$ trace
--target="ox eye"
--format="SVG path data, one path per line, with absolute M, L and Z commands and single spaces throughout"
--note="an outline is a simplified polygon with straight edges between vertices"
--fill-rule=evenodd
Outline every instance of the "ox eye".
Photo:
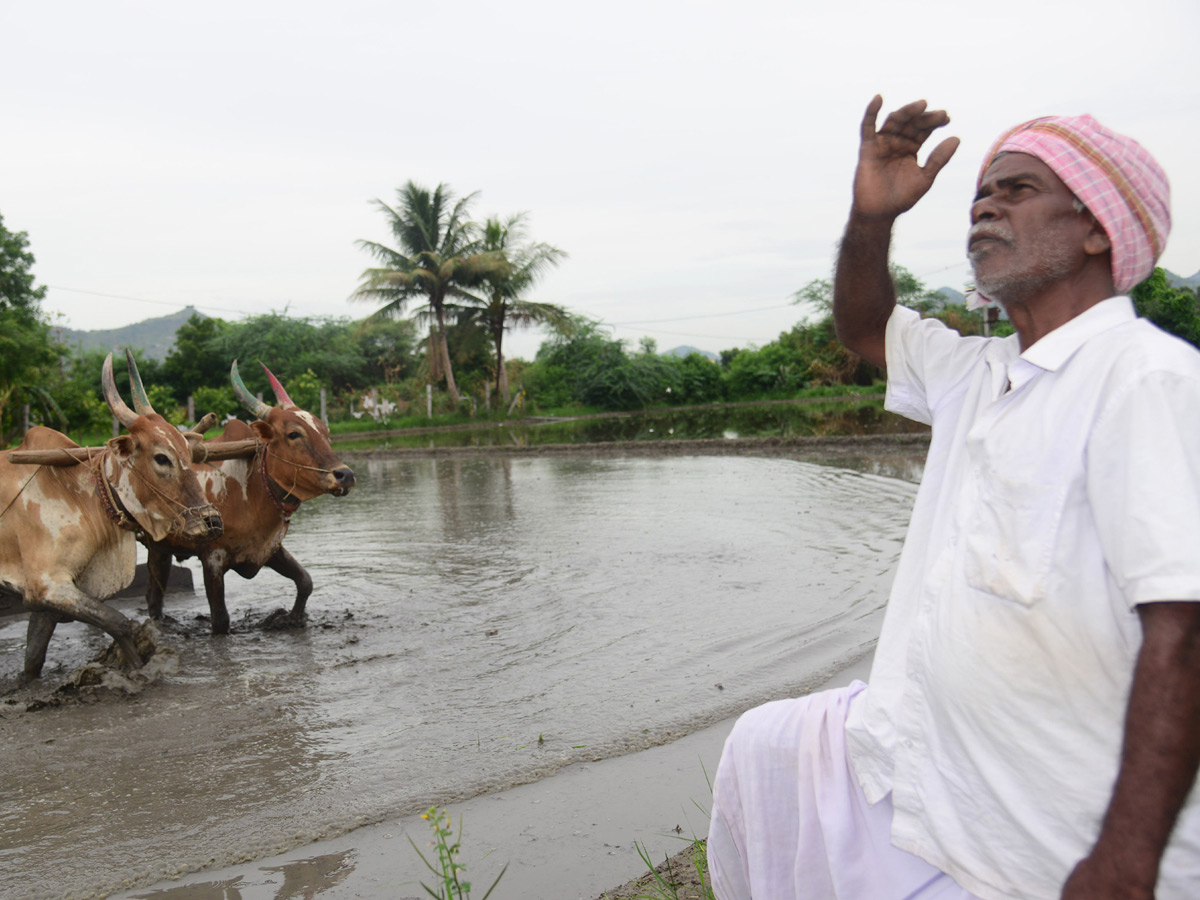
M 303 435 L 299 431 L 294 431 L 288 434 L 288 438 L 291 440 L 297 440 L 301 439 Z
M 162 453 L 157 453 L 154 457 L 155 463 L 161 466 L 168 467 L 171 465 L 171 461 L 169 457 Z

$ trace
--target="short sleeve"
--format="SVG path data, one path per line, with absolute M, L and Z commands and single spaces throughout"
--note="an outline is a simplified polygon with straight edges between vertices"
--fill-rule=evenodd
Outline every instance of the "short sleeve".
M 1131 607 L 1151 601 L 1200 600 L 1200 355 L 1189 371 L 1153 371 L 1141 376 L 1113 396 L 1101 412 L 1087 444 L 1087 488 L 1110 573 Z
M 987 344 L 987 339 L 976 337 L 963 337 L 936 319 L 921 317 L 916 311 L 897 305 L 889 319 L 885 335 L 887 378 L 886 409 L 927 425 L 932 425 L 935 412 L 946 393 L 967 376 L 980 359 Z

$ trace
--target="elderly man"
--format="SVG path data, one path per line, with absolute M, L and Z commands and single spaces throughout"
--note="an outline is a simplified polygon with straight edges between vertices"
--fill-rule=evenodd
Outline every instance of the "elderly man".
M 957 138 L 943 140 L 921 166 L 917 151 L 949 117 L 920 101 L 895 110 L 877 131 L 878 96 L 865 114 L 852 208 L 837 262 L 834 313 L 845 345 L 887 370 L 887 408 L 932 425 L 932 442 L 868 682 L 757 708 L 742 716 L 726 744 L 716 779 L 708 858 L 720 900 L 980 898 L 1154 898 L 1200 898 L 1200 790 L 1193 789 L 1200 755 L 1200 506 L 1200 353 L 1135 316 L 1126 292 L 1151 273 L 1170 225 L 1167 177 L 1144 149 L 1087 116 L 1037 119 L 1004 134 L 983 161 L 967 247 L 980 293 L 1004 306 L 1017 332 L 1006 339 L 965 338 L 897 304 L 886 264 L 893 222 L 921 198 L 957 148 Z

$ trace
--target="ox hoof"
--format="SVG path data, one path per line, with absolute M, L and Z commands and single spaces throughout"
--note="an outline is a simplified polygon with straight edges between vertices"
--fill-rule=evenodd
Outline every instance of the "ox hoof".
M 141 668 L 157 651 L 157 630 L 152 622 L 148 620 L 133 627 L 131 634 L 127 635 L 114 636 L 114 643 L 94 660 L 108 667 Z
M 264 618 L 260 625 L 262 630 L 283 630 L 303 628 L 307 625 L 307 616 L 303 614 L 297 616 L 281 608 L 274 611 Z

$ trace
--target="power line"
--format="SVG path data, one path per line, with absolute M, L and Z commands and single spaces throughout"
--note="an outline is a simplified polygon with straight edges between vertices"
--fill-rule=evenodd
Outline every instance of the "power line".
M 623 326 L 681 321 L 696 319 L 723 317 L 753 313 L 763 311 L 783 309 L 796 304 L 787 304 L 721 313 L 695 315 L 651 320 L 643 320 L 624 322 L 608 323 L 617 326 Z
M 94 296 L 153 304 L 178 308 L 181 304 L 177 302 L 156 300 L 125 295 L 106 293 L 95 291 L 55 285 L 46 285 L 51 289 Z M 189 303 L 184 303 L 183 306 L 189 306 L 222 312 L 244 314 L 245 310 L 230 309 L 207 304 Z

